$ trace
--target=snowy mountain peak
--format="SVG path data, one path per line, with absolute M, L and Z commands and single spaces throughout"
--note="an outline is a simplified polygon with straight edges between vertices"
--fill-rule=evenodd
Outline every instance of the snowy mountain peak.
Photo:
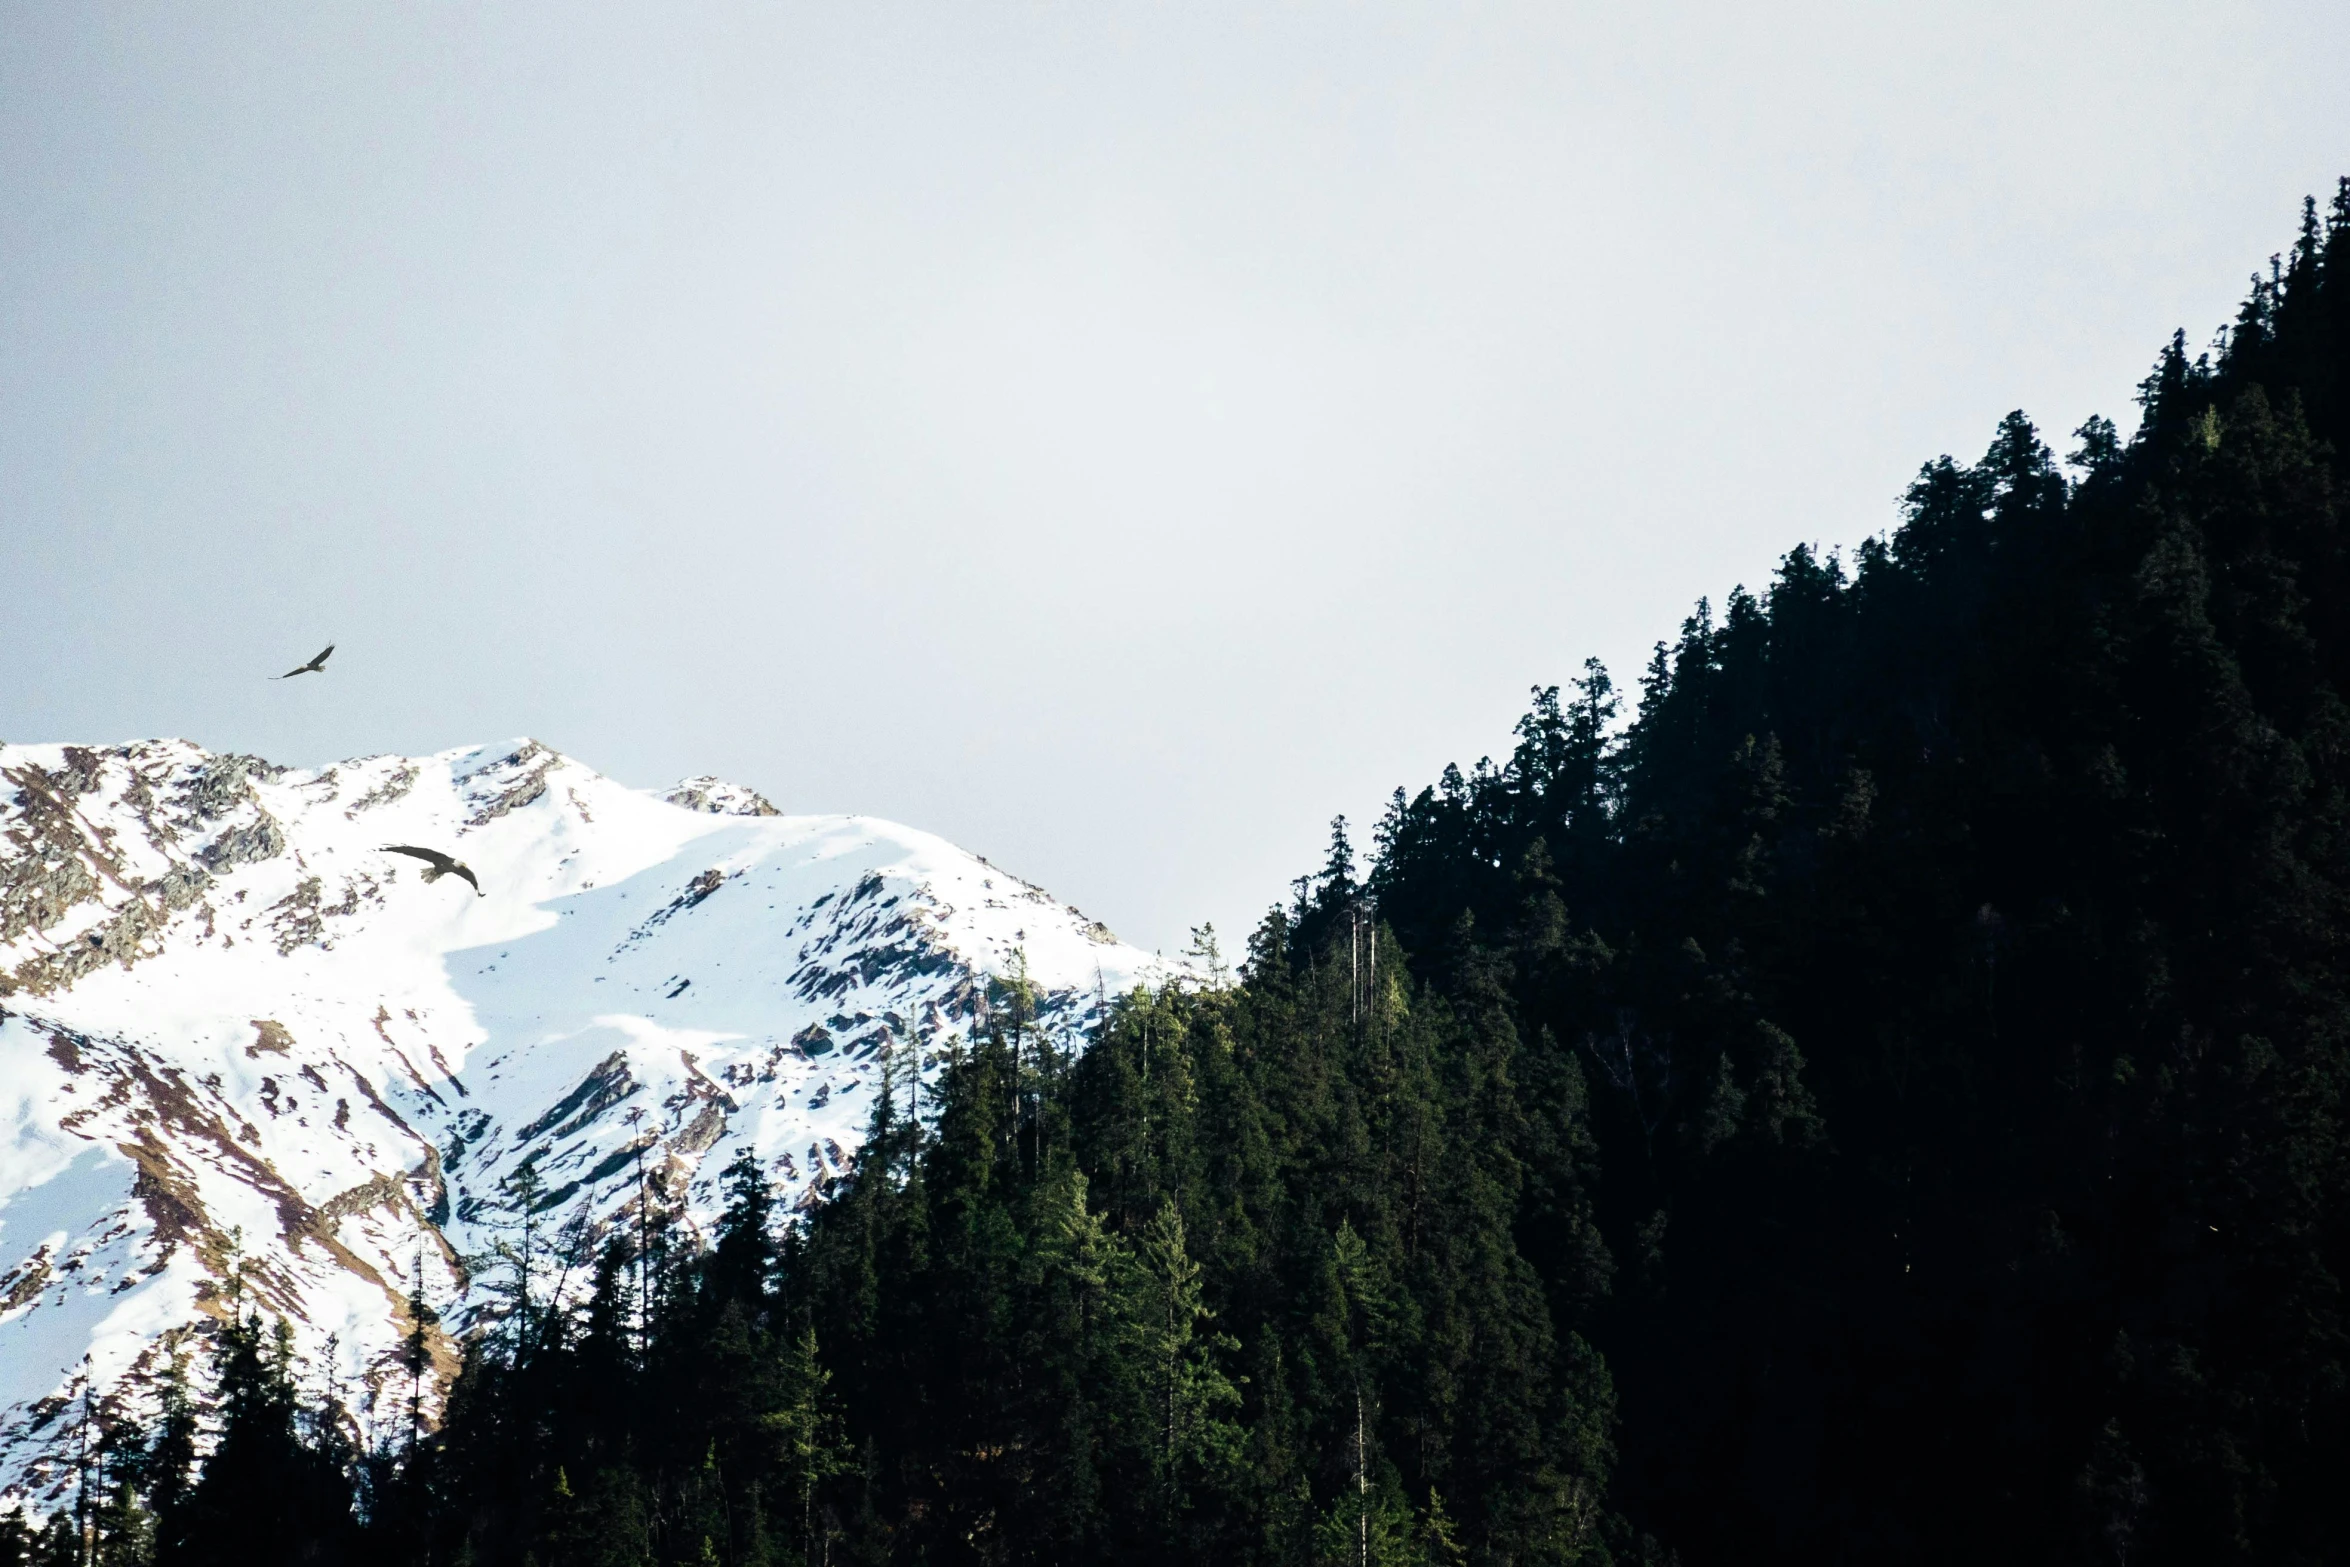
M 683 779 L 660 797 L 667 802 L 684 808 L 713 814 L 764 817 L 781 815 L 780 811 L 756 791 L 707 775 Z
M 533 740 L 297 770 L 160 739 L 122 746 L 0 745 L 0 1485 L 55 1484 L 47 1453 L 83 1360 L 100 1396 L 136 1399 L 201 1319 L 220 1316 L 230 1274 L 362 1386 L 385 1385 L 415 1287 L 461 1332 L 485 1306 L 468 1266 L 516 1216 L 513 1176 L 527 1165 L 544 1189 L 534 1208 L 595 1226 L 631 1208 L 640 1179 L 691 1226 L 708 1220 L 717 1170 L 748 1148 L 792 1200 L 851 1162 L 886 1064 L 906 1084 L 987 1019 L 992 983 L 1024 961 L 1047 1026 L 1075 1033 L 1107 997 L 1173 975 L 1030 885 L 928 834 L 867 817 L 785 816 L 751 790 L 701 777 L 659 793 L 628 788 Z M 445 853 L 471 871 L 474 887 L 388 845 Z

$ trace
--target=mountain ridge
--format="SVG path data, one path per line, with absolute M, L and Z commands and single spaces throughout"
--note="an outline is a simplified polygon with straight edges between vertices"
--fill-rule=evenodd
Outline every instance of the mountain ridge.
M 519 1219 L 516 1186 L 537 1186 L 532 1211 L 587 1237 L 649 1205 L 694 1232 L 709 1217 L 718 1167 L 747 1150 L 792 1201 L 847 1169 L 883 1085 L 919 1103 L 923 1073 L 989 1021 L 1008 983 L 1030 985 L 1038 1024 L 1073 1039 L 1112 995 L 1183 972 L 1121 943 L 1097 922 L 941 839 L 871 817 L 787 815 L 755 792 L 704 776 L 663 791 L 632 790 L 533 740 L 300 769 L 160 739 L 109 746 L 0 745 L 0 1431 L 0 1486 L 38 1492 L 62 1482 L 50 1455 L 85 1379 L 93 1400 L 142 1400 L 196 1327 L 242 1290 L 293 1324 L 301 1353 L 357 1385 L 360 1414 L 393 1383 L 412 1290 L 445 1318 L 433 1355 L 443 1379 L 456 1367 L 451 1335 L 483 1326 L 496 1308 L 477 1267 Z M 476 871 L 483 893 L 392 854 L 393 842 L 443 848 Z

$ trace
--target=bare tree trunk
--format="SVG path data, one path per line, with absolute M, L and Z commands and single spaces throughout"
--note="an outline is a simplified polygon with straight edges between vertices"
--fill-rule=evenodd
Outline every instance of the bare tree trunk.
M 1358 1380 L 1355 1398 L 1358 1499 L 1358 1567 L 1367 1567 L 1368 1561 L 1367 1474 L 1364 1415 L 1362 1399 Z
M 90 1567 L 94 1561 L 95 1525 L 90 1506 L 90 1451 L 89 1428 L 91 1416 L 91 1359 L 85 1354 L 83 1365 L 82 1414 L 79 1430 L 78 1482 L 76 1508 L 78 1558 L 82 1567 Z

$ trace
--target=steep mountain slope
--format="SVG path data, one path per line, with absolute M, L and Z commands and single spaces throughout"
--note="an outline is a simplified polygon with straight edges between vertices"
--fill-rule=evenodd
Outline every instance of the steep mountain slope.
M 491 1304 L 481 1260 L 520 1226 L 525 1166 L 539 1184 L 536 1227 L 631 1222 L 641 1187 L 691 1226 L 707 1220 L 717 1171 L 748 1147 L 791 1197 L 850 1160 L 885 1073 L 911 1097 L 924 1067 L 986 1020 L 991 984 L 1025 963 L 1046 1028 L 1080 1029 L 1107 996 L 1166 976 L 1159 963 L 1034 888 L 931 836 L 864 817 L 785 817 L 752 792 L 702 777 L 660 796 L 628 789 L 534 742 L 295 771 L 160 740 L 118 747 L 0 746 L 0 1482 L 49 1486 L 84 1381 L 104 1400 L 148 1386 L 203 1315 L 221 1315 L 230 1278 L 293 1323 L 300 1349 L 369 1396 L 387 1386 L 415 1287 L 459 1330 Z M 468 865 L 482 888 L 385 850 L 390 843 L 440 847 Z M 533 1288 L 562 1287 L 556 1261 Z

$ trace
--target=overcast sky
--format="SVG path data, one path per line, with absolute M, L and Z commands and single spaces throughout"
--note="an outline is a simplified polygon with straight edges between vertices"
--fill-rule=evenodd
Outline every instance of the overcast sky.
M 1879 532 L 1920 461 L 1981 453 L 1999 416 L 2022 405 L 2058 445 L 2091 412 L 2132 420 L 2131 391 L 2174 326 L 2204 341 L 2315 193 L 2350 169 L 2350 5 L 1411 5 L 73 5 L 0 3 L 0 737 L 100 741 L 169 733 L 294 764 L 530 734 L 635 785 L 715 771 L 797 810 L 875 812 L 942 833 L 1045 885 L 1145 946 L 1178 947 L 1200 919 L 1238 934 L 1319 856 L 1332 813 L 1374 818 L 1388 790 L 1505 747 L 1527 691 L 1602 655 L 1625 683 L 1699 596 L 1764 581 L 1786 546 Z M 266 681 L 333 640 L 325 677 Z

